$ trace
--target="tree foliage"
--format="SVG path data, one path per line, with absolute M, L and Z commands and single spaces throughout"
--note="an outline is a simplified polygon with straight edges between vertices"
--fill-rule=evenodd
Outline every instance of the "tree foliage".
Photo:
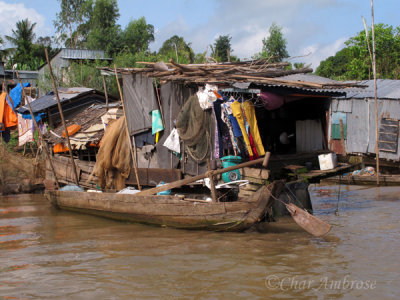
M 180 63 L 184 63 L 185 64 L 194 62 L 195 56 L 190 43 L 186 43 L 183 37 L 181 37 L 174 35 L 163 43 L 162 47 L 159 49 L 158 54 L 168 61 L 171 58 Z
M 254 56 L 255 59 L 266 58 L 273 62 L 282 62 L 284 59 L 289 57 L 287 49 L 287 42 L 282 33 L 282 28 L 275 23 L 273 23 L 269 29 L 269 37 L 262 40 L 263 46 L 262 51 Z
M 149 49 L 149 44 L 154 41 L 154 26 L 150 24 L 147 24 L 145 17 L 138 18 L 140 19 L 130 21 L 126 27 L 121 34 L 121 36 L 124 48 L 134 53 L 148 51 Z
M 231 46 L 231 39 L 233 38 L 228 35 L 222 35 L 217 38 L 212 49 L 212 55 L 217 61 L 222 62 L 226 62 L 230 60 L 231 52 L 232 54 L 233 50 Z
M 116 52 L 115 49 L 119 49 L 120 39 L 119 40 L 120 32 L 120 26 L 116 23 L 119 16 L 119 12 L 118 5 L 116 0 L 96 0 L 91 10 L 90 18 L 89 23 L 90 29 L 87 38 L 87 48 L 97 50 L 99 49 L 104 50 L 110 55 L 114 54 Z
M 346 47 L 338 52 L 333 56 L 321 62 L 320 66 L 316 69 L 316 74 L 336 79 L 351 80 L 362 80 L 373 78 L 371 58 L 368 47 L 365 31 L 361 31 L 356 35 L 345 42 Z M 400 27 L 392 28 L 394 27 L 380 23 L 375 26 L 376 63 L 377 78 L 396 79 L 400 79 Z M 369 41 L 372 50 L 372 29 L 369 27 Z
M 68 47 L 75 48 L 81 45 L 84 41 L 86 37 L 87 31 L 87 24 L 90 18 L 91 8 L 93 4 L 93 0 L 58 0 L 61 9 L 59 13 L 56 14 L 56 20 L 53 21 L 59 40 L 64 43 Z

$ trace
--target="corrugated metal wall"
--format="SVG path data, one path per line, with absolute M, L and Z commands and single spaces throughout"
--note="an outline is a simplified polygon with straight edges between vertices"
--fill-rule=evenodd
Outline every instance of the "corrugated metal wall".
M 375 104 L 374 99 L 333 99 L 331 103 L 331 109 L 330 113 L 337 112 L 345 112 L 347 116 L 347 128 L 346 151 L 348 153 L 375 153 L 376 134 L 375 127 Z M 379 121 L 378 125 L 379 127 L 381 118 L 390 118 L 400 120 L 400 100 L 382 100 L 378 100 L 378 115 Z M 380 151 L 380 158 L 398 161 L 400 157 L 398 149 L 398 153 L 393 153 L 382 151 Z M 398 147 L 400 150 L 400 138 Z

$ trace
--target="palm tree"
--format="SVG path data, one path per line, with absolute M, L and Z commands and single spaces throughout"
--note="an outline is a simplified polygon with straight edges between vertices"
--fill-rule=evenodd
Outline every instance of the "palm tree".
M 14 53 L 13 61 L 18 63 L 22 65 L 25 64 L 30 64 L 31 58 L 31 54 L 33 42 L 35 38 L 35 35 L 33 31 L 37 23 L 32 23 L 27 19 L 16 22 L 16 30 L 12 30 L 12 36 L 5 36 L 5 38 L 15 46 L 14 51 L 15 49 L 15 55 Z

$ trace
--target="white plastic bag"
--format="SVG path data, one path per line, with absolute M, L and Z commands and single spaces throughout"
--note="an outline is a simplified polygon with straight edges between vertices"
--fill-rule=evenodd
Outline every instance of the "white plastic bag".
M 180 143 L 178 131 L 175 127 L 171 132 L 170 134 L 165 141 L 163 145 L 169 149 L 178 153 L 180 153 Z

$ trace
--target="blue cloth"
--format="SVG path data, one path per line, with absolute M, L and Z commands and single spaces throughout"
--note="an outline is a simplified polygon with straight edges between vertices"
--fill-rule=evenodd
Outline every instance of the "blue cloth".
M 232 125 L 233 131 L 235 137 L 242 137 L 243 135 L 237 120 L 233 115 L 232 113 L 231 115 L 229 115 L 230 120 Z
M 161 116 L 160 110 L 153 110 L 152 113 L 152 134 L 154 134 L 163 130 L 164 129 Z
M 39 122 L 42 118 L 43 117 L 47 114 L 43 113 L 36 113 L 38 114 L 34 114 L 34 115 L 36 122 Z M 30 114 L 30 113 L 26 114 L 22 114 L 22 116 L 24 119 L 28 119 L 31 120 L 32 118 Z
M 20 105 L 22 94 L 22 89 L 20 84 L 16 84 L 18 85 L 12 89 L 9 94 L 12 99 L 14 106 L 14 108 L 18 107 L 19 103 Z M 29 87 L 30 85 L 30 83 L 24 83 L 23 86 L 25 87 Z M 8 98 L 7 101 L 11 108 L 13 106 L 9 100 Z

